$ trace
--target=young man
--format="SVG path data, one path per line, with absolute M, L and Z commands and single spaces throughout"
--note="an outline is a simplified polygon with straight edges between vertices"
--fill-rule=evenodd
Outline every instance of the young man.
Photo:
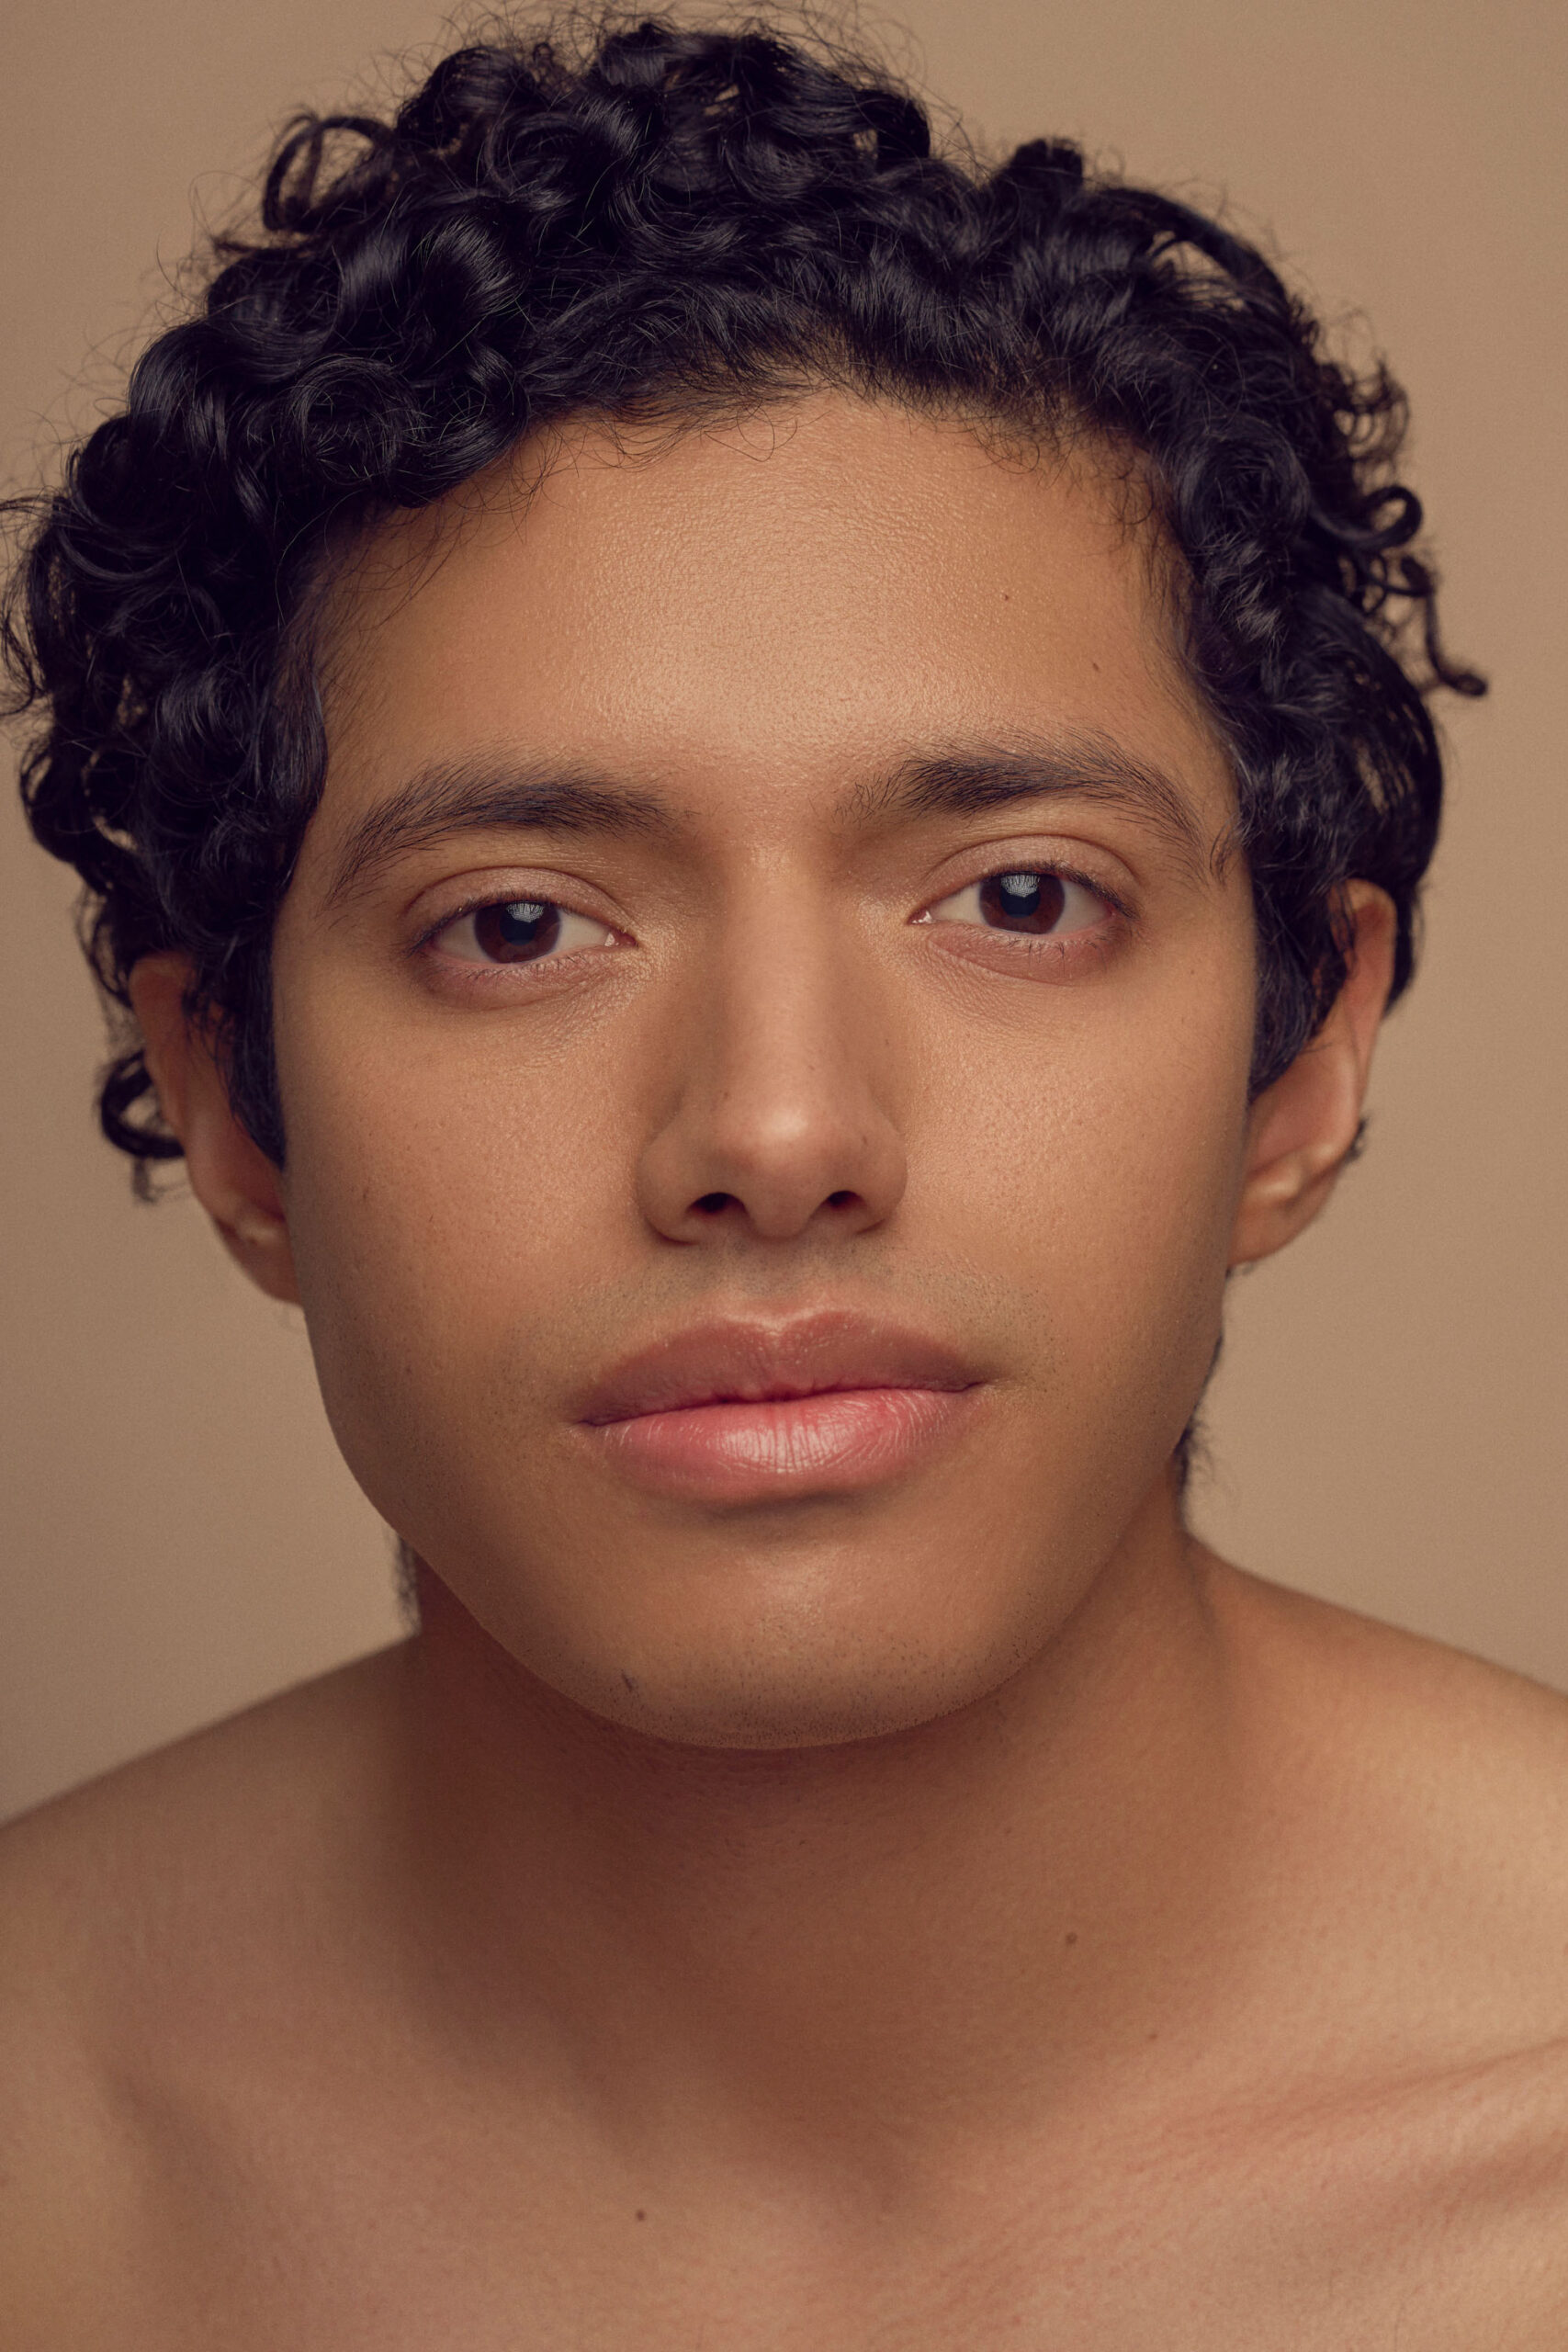
M 1389 386 L 1348 380 L 1258 257 L 1206 220 L 1037 143 L 992 174 L 931 157 L 919 111 L 871 74 L 775 40 L 641 26 L 578 58 L 503 43 L 449 58 L 395 121 L 298 126 L 197 318 L 160 338 L 40 520 L 21 585 L 17 659 L 47 714 L 26 778 L 34 826 L 95 894 L 96 969 L 135 1022 L 104 1090 L 105 1127 L 142 1163 L 183 1152 L 195 1193 L 258 1284 L 303 1305 L 334 1431 L 414 1565 L 422 1622 L 412 1640 L 111 1777 L 13 1827 L 4 1848 L 4 2330 L 15 2352 L 233 2347 L 921 2352 L 930 2347 L 1543 2347 L 1568 2341 L 1568 1714 L 1552 1694 L 1259 1582 L 1204 1554 L 1182 1526 L 1185 1439 L 1218 1343 L 1226 1272 L 1283 1247 L 1321 1208 L 1355 1143 L 1378 1020 L 1409 974 L 1412 910 L 1438 819 L 1438 762 L 1399 619 L 1416 616 L 1427 680 L 1473 687 L 1439 652 Z

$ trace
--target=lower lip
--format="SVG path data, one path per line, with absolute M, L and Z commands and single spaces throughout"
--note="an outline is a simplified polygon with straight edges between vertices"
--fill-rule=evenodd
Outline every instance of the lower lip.
M 651 1413 L 592 1428 L 590 1433 L 623 1472 L 650 1489 L 695 1499 L 735 1503 L 863 1490 L 909 1471 L 951 1436 L 970 1409 L 974 1391 L 875 1386 L 759 1402 L 728 1401 Z

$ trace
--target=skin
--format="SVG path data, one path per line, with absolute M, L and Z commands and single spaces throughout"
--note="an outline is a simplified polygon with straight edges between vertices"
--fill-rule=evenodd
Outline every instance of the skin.
M 422 1559 L 419 1636 L 67 1799 L 7 1833 L 6 1917 L 8 2342 L 22 2346 L 867 2347 L 1561 2345 L 1565 2323 L 1563 1703 L 1527 1683 L 1245 1577 L 1187 1538 L 1170 1459 L 1214 1353 L 1228 1270 L 1281 1248 L 1322 1209 L 1356 1134 L 1391 965 L 1389 903 L 1357 883 L 1350 977 L 1319 1038 L 1249 1104 L 1255 933 L 1226 760 L 1171 654 L 1168 571 L 1093 451 L 1025 464 L 947 424 L 825 394 L 761 420 L 629 442 L 580 430 L 368 544 L 333 585 L 323 647 L 330 774 L 277 928 L 274 985 L 288 1165 L 275 1170 L 237 1124 L 171 957 L 138 968 L 135 1003 L 197 1199 L 263 1289 L 303 1305 L 331 1419 L 355 1476 Z M 886 1476 L 715 1495 L 650 1490 L 583 1421 L 584 1400 L 625 1352 L 720 1313 L 775 1329 L 820 1310 L 893 1316 L 957 1353 L 969 1377 L 937 1442 Z M 344 877 L 367 820 L 434 763 L 468 778 L 588 776 L 640 798 L 634 826 L 456 820 Z M 910 760 L 1052 757 L 1089 741 L 1164 779 L 1179 812 L 1077 785 L 982 807 L 899 808 L 888 785 Z M 578 919 L 553 962 L 487 969 L 465 909 L 549 899 Z M 987 927 L 974 885 L 1010 871 L 1077 875 L 1066 932 L 1032 940 Z

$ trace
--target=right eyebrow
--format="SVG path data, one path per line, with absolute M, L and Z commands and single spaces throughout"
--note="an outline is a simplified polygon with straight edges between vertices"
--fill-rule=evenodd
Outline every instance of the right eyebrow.
M 1036 799 L 1072 798 L 1109 805 L 1122 810 L 1160 839 L 1183 870 L 1196 880 L 1228 854 L 1228 835 L 1211 844 L 1189 794 L 1169 775 L 1101 732 L 1080 729 L 1000 744 L 958 744 L 919 754 L 875 779 L 856 786 L 848 797 L 845 812 L 863 824 L 941 814 L 978 815 Z
M 361 816 L 337 852 L 325 894 L 328 906 L 338 908 L 364 893 L 388 866 L 414 851 L 468 831 L 509 829 L 616 835 L 670 833 L 673 829 L 670 816 L 656 797 L 571 770 L 472 762 L 433 763 Z

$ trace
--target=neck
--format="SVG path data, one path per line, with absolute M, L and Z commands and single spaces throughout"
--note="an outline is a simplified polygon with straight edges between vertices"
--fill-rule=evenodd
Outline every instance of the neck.
M 545 2030 L 627 2103 L 707 2100 L 833 2132 L 953 2130 L 1060 2098 L 1188 2021 L 1208 1975 L 1200 1960 L 1225 1896 L 1235 1795 L 1220 1643 L 1204 1594 L 1202 1562 L 1162 1487 L 1049 1646 L 986 1700 L 916 1730 L 851 1745 L 779 1752 L 694 1749 L 626 1733 L 559 1699 L 503 1654 L 437 1579 L 423 1577 L 423 1630 L 405 1656 L 416 1931 L 439 1962 L 431 1977 L 493 2029 L 510 2020 L 531 2048 Z

